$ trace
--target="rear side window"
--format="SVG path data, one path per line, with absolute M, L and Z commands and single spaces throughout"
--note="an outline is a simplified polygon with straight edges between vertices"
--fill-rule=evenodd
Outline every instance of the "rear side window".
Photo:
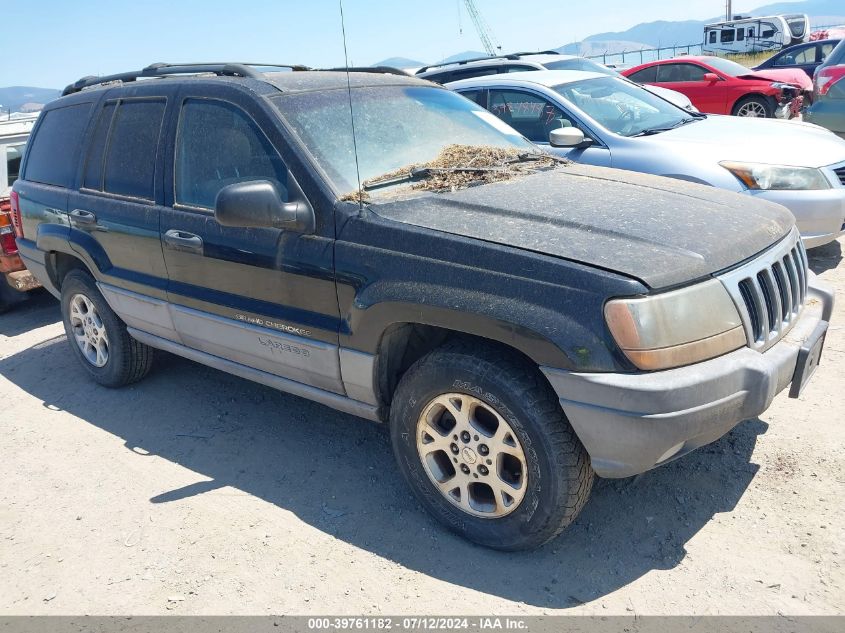
M 154 182 L 157 146 L 166 105 L 165 99 L 130 99 L 109 102 L 103 107 L 94 130 L 85 165 L 82 186 L 89 189 L 151 201 L 155 198 Z
M 108 134 L 115 110 L 115 102 L 105 104 L 99 116 L 87 157 L 82 186 L 89 189 L 102 190 L 102 182 L 103 160 Z
M 283 200 L 287 200 L 287 170 L 276 150 L 251 118 L 239 108 L 226 102 L 204 99 L 187 99 L 182 106 L 177 136 L 175 197 L 176 203 L 196 207 L 213 208 L 219 189 L 234 183 L 255 180 L 267 180 L 275 184 Z
M 25 178 L 31 181 L 68 188 L 73 184 L 82 137 L 88 121 L 90 104 L 86 103 L 54 109 L 42 114 L 43 118 L 29 144 Z
M 645 68 L 628 76 L 629 79 L 637 83 L 656 83 L 657 79 L 657 66 L 650 66 L 652 67 Z
M 103 182 L 103 190 L 110 193 L 149 200 L 154 200 L 154 181 L 157 145 L 166 104 L 163 100 L 133 100 L 121 101 L 113 118 L 107 146 Z

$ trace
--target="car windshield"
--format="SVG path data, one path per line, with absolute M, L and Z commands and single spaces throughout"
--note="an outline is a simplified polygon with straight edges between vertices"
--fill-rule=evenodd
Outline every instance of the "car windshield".
M 586 58 L 572 58 L 570 59 L 560 60 L 544 63 L 543 66 L 549 70 L 576 70 L 594 72 L 611 76 L 619 75 L 616 71 Z
M 750 69 L 731 60 L 714 56 L 715 57 L 707 58 L 706 63 L 724 74 L 734 77 L 741 76 L 754 73 Z
M 350 95 L 345 88 L 276 96 L 272 100 L 341 194 L 357 190 L 356 149 L 361 182 L 365 183 L 405 167 L 429 162 L 438 157 L 449 146 L 483 146 L 521 152 L 536 152 L 540 150 L 490 113 L 460 95 L 444 89 L 421 86 L 382 86 L 351 89 L 351 100 L 353 105 L 355 141 L 350 123 Z
M 681 125 L 696 118 L 677 107 L 646 90 L 630 82 L 614 77 L 601 77 L 554 86 L 554 90 L 570 103 L 581 110 L 606 129 L 623 136 L 634 136 L 646 133 L 653 133 Z

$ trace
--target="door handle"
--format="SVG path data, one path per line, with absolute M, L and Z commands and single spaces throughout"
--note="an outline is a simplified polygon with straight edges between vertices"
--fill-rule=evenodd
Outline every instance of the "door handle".
M 203 247 L 203 241 L 200 236 L 180 230 L 172 229 L 164 233 L 164 243 L 177 250 L 191 251 L 196 252 L 201 252 Z
M 72 224 L 82 227 L 92 226 L 96 225 L 97 219 L 95 214 L 89 211 L 81 209 L 75 209 L 70 212 L 70 216 Z

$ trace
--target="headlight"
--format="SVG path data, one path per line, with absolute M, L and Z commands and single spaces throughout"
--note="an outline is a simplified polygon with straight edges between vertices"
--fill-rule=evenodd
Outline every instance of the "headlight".
M 746 346 L 746 336 L 737 310 L 728 292 L 718 280 L 711 280 L 685 288 L 652 296 L 610 300 L 605 306 L 605 317 L 612 335 L 628 359 L 637 367 L 644 370 L 657 370 L 691 364 L 712 358 Z
M 813 190 L 830 189 L 831 185 L 820 170 L 815 168 L 771 165 L 754 163 L 745 163 L 724 161 L 719 164 L 729 171 L 741 181 L 750 190 Z

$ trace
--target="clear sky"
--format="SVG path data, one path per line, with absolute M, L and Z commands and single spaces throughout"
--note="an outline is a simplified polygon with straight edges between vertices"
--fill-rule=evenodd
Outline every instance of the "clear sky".
M 0 73 L 0 86 L 22 85 L 59 88 L 83 76 L 133 70 L 158 61 L 233 61 L 301 63 L 315 67 L 343 64 L 339 0 L 1 0 L 5 47 Z M 475 0 L 504 51 L 541 49 L 560 46 L 598 32 L 624 30 L 640 22 L 659 20 L 708 19 L 724 13 L 723 0 L 606 0 L 597 3 L 572 0 Z M 343 0 L 350 61 L 357 65 L 371 64 L 394 55 L 432 62 L 465 50 L 483 50 L 470 20 L 459 0 Z M 734 0 L 734 12 L 746 11 L 767 3 L 763 0 Z M 459 33 L 458 4 L 463 34 Z

